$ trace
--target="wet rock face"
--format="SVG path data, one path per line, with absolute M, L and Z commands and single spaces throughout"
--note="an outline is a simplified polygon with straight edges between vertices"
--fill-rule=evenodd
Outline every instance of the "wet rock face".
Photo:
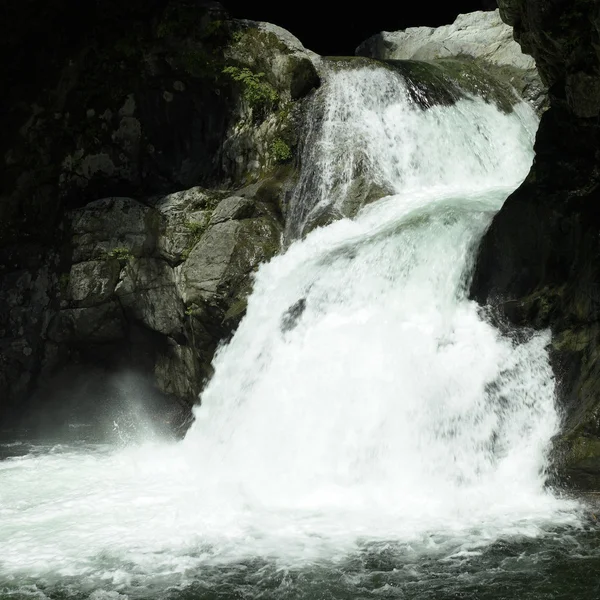
M 536 159 L 529 175 L 496 216 L 482 243 L 471 291 L 475 298 L 494 307 L 496 315 L 520 325 L 553 329 L 552 355 L 558 384 L 558 399 L 564 411 L 564 429 L 555 441 L 555 460 L 558 481 L 588 489 L 600 489 L 600 379 L 598 351 L 600 340 L 597 324 L 600 318 L 600 180 L 600 131 L 597 121 L 598 114 L 596 80 L 600 60 L 597 50 L 599 16 L 597 3 L 584 1 L 571 3 L 536 0 L 500 0 L 501 16 L 514 27 L 515 37 L 536 60 L 542 78 L 549 87 L 550 109 L 543 115 L 536 141 Z
M 70 265 L 63 264 L 64 272 L 60 275 L 56 306 L 44 314 L 45 324 L 41 333 L 45 348 L 52 348 L 51 361 L 40 360 L 40 368 L 55 372 L 62 364 L 92 364 L 95 369 L 103 363 L 110 372 L 129 369 L 148 373 L 159 391 L 190 406 L 195 401 L 203 382 L 210 375 L 210 360 L 218 343 L 232 331 L 245 311 L 241 306 L 251 288 L 251 276 L 258 266 L 279 251 L 282 223 L 277 207 L 255 198 L 260 185 L 221 199 L 223 192 L 215 194 L 196 188 L 153 199 L 149 205 L 130 198 L 108 198 L 94 201 L 67 214 L 71 241 Z M 22 286 L 35 284 L 27 279 L 13 282 L 14 294 L 19 295 Z M 26 355 L 26 346 L 22 345 L 16 352 Z
M 232 332 L 243 313 L 253 271 L 278 251 L 282 203 L 294 176 L 293 162 L 304 98 L 319 82 L 317 57 L 288 32 L 264 23 L 230 20 L 221 4 L 194 0 L 159 0 L 149 3 L 147 16 L 138 4 L 122 8 L 124 20 L 99 19 L 85 36 L 73 36 L 67 57 L 65 48 L 48 62 L 52 66 L 39 89 L 27 88 L 30 105 L 11 107 L 0 119 L 13 118 L 0 143 L 3 167 L 0 171 L 0 303 L 9 309 L 0 313 L 0 415 L 23 412 L 22 400 L 63 372 L 66 365 L 115 370 L 129 367 L 146 374 L 161 392 L 189 405 L 196 400 L 218 342 Z
M 512 85 L 522 97 L 532 103 L 538 111 L 545 109 L 546 90 L 537 72 L 534 59 L 522 51 L 518 44 L 514 41 L 511 27 L 501 20 L 499 10 L 494 11 L 482 11 L 459 15 L 453 24 L 436 28 L 428 27 L 416 27 L 394 32 L 382 32 L 373 36 L 361 44 L 356 51 L 357 55 L 385 60 L 404 60 L 435 61 L 447 59 L 459 59 L 465 61 L 472 61 L 485 68 L 488 73 L 503 81 Z
M 597 72 L 599 63 L 598 42 L 600 35 L 600 6 L 592 0 L 576 0 L 572 2 L 531 0 L 500 0 L 499 5 L 502 18 L 513 27 L 516 40 L 520 43 L 523 50 L 535 58 L 543 80 L 550 87 L 555 98 L 565 100 L 570 110 L 576 117 L 589 118 L 598 115 L 599 108 L 597 94 L 600 77 Z

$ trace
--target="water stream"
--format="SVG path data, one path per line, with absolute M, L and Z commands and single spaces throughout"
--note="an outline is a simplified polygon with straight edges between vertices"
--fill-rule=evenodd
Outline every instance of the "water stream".
M 88 443 L 27 446 L 0 462 L 0 598 L 222 598 L 596 598 L 597 587 L 583 579 L 574 589 L 575 574 L 599 565 L 594 531 L 584 519 L 580 504 L 546 488 L 549 442 L 560 426 L 547 350 L 549 332 L 503 335 L 488 323 L 466 295 L 477 246 L 492 217 L 530 168 L 537 117 L 523 104 L 507 115 L 482 100 L 470 98 L 424 110 L 413 102 L 401 76 L 387 69 L 359 68 L 332 72 L 324 88 L 325 108 L 305 150 L 303 175 L 290 210 L 290 234 L 305 232 L 313 211 L 346 203 L 358 176 L 375 183 L 388 195 L 362 208 L 354 219 L 343 219 L 310 232 L 258 271 L 246 315 L 232 341 L 215 356 L 215 375 L 203 394 L 194 425 L 181 443 L 150 442 L 122 448 Z

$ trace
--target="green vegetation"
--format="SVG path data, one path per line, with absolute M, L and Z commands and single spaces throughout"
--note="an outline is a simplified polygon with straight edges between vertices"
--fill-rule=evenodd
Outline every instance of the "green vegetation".
M 279 100 L 279 94 L 272 85 L 263 80 L 265 73 L 254 73 L 248 68 L 240 68 L 232 66 L 228 66 L 223 69 L 223 73 L 229 76 L 236 82 L 241 84 L 243 90 L 242 95 L 248 102 L 252 108 L 261 111 L 273 109 L 277 104 Z
M 195 245 L 195 243 L 188 245 L 181 253 L 181 258 L 184 262 L 188 259 L 190 254 L 192 250 Z
M 197 303 L 192 303 L 186 308 L 185 313 L 186 315 L 191 316 L 198 313 L 199 310 L 200 312 L 200 308 Z
M 182 251 L 181 256 L 182 260 L 187 260 L 192 250 L 200 240 L 207 228 L 210 220 L 210 216 L 207 216 L 203 222 L 187 221 L 184 226 L 190 231 L 191 235 L 190 241 L 187 247 Z
M 240 30 L 237 31 L 233 32 L 231 37 L 232 39 L 232 43 L 235 44 L 240 44 L 244 37 L 244 32 Z
M 283 139 L 278 137 L 273 142 L 270 149 L 276 162 L 279 163 L 284 163 L 289 161 L 292 157 L 292 152 L 289 146 Z
M 202 189 L 201 193 L 196 196 L 188 208 L 190 212 L 202 210 L 207 211 L 213 211 L 220 202 L 225 198 L 230 195 L 229 191 Z
M 189 221 L 185 223 L 185 227 L 192 233 L 194 237 L 198 238 L 202 236 L 208 225 L 209 219 L 208 217 L 204 222 L 199 222 Z
M 120 261 L 125 261 L 134 257 L 130 249 L 126 247 L 116 247 L 107 253 L 107 257 L 112 259 L 116 259 Z
M 294 101 L 288 101 L 279 106 L 278 117 L 281 122 L 285 124 L 289 119 L 293 109 L 294 105 Z

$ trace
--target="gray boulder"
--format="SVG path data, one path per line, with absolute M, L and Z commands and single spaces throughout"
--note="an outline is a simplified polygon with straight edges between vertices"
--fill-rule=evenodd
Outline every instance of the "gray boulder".
M 522 69 L 535 69 L 535 62 L 533 58 L 523 53 L 513 38 L 512 28 L 501 21 L 499 10 L 494 11 L 480 11 L 459 15 L 454 23 L 436 28 L 428 27 L 412 27 L 405 30 L 392 32 L 382 32 L 373 36 L 361 44 L 357 49 L 357 55 L 383 59 L 406 60 L 431 60 L 461 56 L 485 60 L 490 63 L 500 66 L 510 66 Z
M 278 250 L 280 245 L 281 229 L 275 221 L 266 217 L 238 221 L 234 220 L 218 223 L 209 228 L 200 241 L 193 249 L 188 260 L 182 265 L 180 285 L 184 302 L 188 305 L 215 301 L 218 296 L 220 300 L 231 300 L 236 297 L 236 293 L 248 280 L 249 274 L 255 270 L 260 263 L 273 256 Z
M 534 59 L 522 52 L 520 46 L 514 41 L 512 28 L 504 23 L 500 17 L 500 12 L 496 11 L 481 11 L 459 15 L 453 24 L 436 28 L 428 27 L 415 27 L 400 31 L 379 33 L 366 40 L 356 50 L 356 55 L 385 60 L 411 60 L 434 61 L 440 59 L 458 58 L 482 62 L 491 67 L 495 75 L 510 82 L 521 96 L 534 104 L 537 109 L 541 108 L 545 100 L 545 87 L 538 74 Z
M 151 199 L 151 204 L 159 213 L 162 219 L 161 230 L 157 242 L 157 254 L 171 263 L 178 263 L 187 258 L 192 247 L 198 241 L 199 236 L 208 224 L 215 206 L 226 194 L 213 190 L 209 191 L 198 186 L 167 195 Z
M 288 31 L 278 26 L 269 23 L 246 20 L 236 21 L 239 27 L 235 42 L 226 49 L 226 58 L 245 66 L 256 72 L 264 72 L 269 82 L 285 100 L 296 100 L 306 95 L 312 89 L 319 86 L 320 80 L 317 69 L 320 61 L 319 55 L 306 49 L 299 40 Z
M 237 218 L 238 220 L 251 217 L 255 210 L 255 204 L 251 199 L 238 196 L 232 196 L 222 201 L 217 207 L 212 214 L 209 224 L 214 225 Z
M 45 335 L 53 359 L 81 363 L 102 361 L 114 364 L 116 368 L 137 368 L 151 375 L 155 386 L 159 391 L 184 403 L 193 403 L 210 371 L 210 363 L 217 345 L 230 334 L 244 314 L 246 297 L 251 292 L 251 276 L 258 266 L 279 251 L 282 226 L 273 198 L 263 189 L 267 183 L 249 186 L 226 198 L 224 192 L 210 191 L 197 187 L 148 200 L 148 205 L 129 198 L 109 198 L 91 202 L 71 213 L 72 265 L 60 278 L 61 298 L 59 310 L 50 318 Z M 18 305 L 32 286 L 26 271 L 21 280 L 10 283 L 11 303 Z M 29 366 L 28 356 L 32 354 L 26 344 L 11 345 L 11 352 L 19 363 Z M 17 310 L 10 326 L 15 326 Z
M 120 268 L 118 260 L 114 259 L 83 262 L 72 265 L 68 278 L 67 297 L 68 301 L 79 307 L 90 307 L 107 301 L 112 295 L 119 278 Z
M 139 321 L 152 330 L 167 335 L 174 335 L 183 332 L 184 308 L 175 286 L 175 279 L 173 269 L 164 261 L 151 258 L 129 259 L 121 274 L 121 280 L 117 286 L 115 291 L 128 318 Z
M 106 198 L 92 202 L 70 214 L 71 220 L 73 251 L 73 260 L 77 262 L 113 257 L 122 258 L 127 255 L 140 256 L 151 254 L 155 249 L 160 223 L 159 217 L 154 210 L 131 198 Z
M 280 27 L 267 23 L 245 20 L 235 21 L 232 43 L 225 48 L 225 59 L 228 65 L 224 72 L 230 75 L 239 100 L 237 117 L 228 131 L 222 146 L 221 167 L 237 185 L 254 183 L 264 178 L 280 163 L 291 160 L 298 142 L 298 124 L 303 104 L 302 100 L 314 89 L 320 86 L 319 67 L 321 63 L 320 57 L 305 48 L 295 36 Z
M 154 380 L 161 391 L 176 398 L 185 399 L 194 399 L 198 392 L 198 388 L 207 372 L 199 363 L 198 351 L 191 345 L 187 346 L 179 344 L 168 337 L 168 342 L 164 350 L 157 357 L 154 368 Z

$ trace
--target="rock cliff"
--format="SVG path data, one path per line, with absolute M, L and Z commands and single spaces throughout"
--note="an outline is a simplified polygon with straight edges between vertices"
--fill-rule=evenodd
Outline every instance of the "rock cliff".
M 287 190 L 293 184 L 297 127 L 304 97 L 319 84 L 315 56 L 288 32 L 268 24 L 230 19 L 218 3 L 177 0 L 152 4 L 150 18 L 124 12 L 126 27 L 103 21 L 47 63 L 59 66 L 44 77 L 45 88 L 21 90 L 21 101 L 3 110 L 2 170 L 0 194 L 0 305 L 7 307 L 0 317 L 0 414 L 22 414 L 26 397 L 37 406 L 47 403 L 60 377 L 59 394 L 69 393 L 60 374 L 68 364 L 96 374 L 100 380 L 113 371 L 130 370 L 150 376 L 161 393 L 181 408 L 174 420 L 183 420 L 210 370 L 210 361 L 218 343 L 229 335 L 244 312 L 244 299 L 251 288 L 252 271 L 279 250 Z
M 533 58 L 523 53 L 513 38 L 512 29 L 502 21 L 498 10 L 494 11 L 481 11 L 459 15 L 453 24 L 436 28 L 428 27 L 414 27 L 401 31 L 379 33 L 362 43 L 356 50 L 357 55 L 387 60 L 404 60 L 437 61 L 448 59 L 458 59 L 484 66 L 486 72 L 490 73 L 499 80 L 509 82 L 520 95 L 532 103 L 538 111 L 542 111 L 546 105 L 545 88 L 538 74 Z
M 500 13 L 505 21 L 514 27 L 515 38 L 525 51 L 535 58 L 543 81 L 548 86 L 550 107 L 542 118 L 535 146 L 536 156 L 531 172 L 523 184 L 509 199 L 495 218 L 482 244 L 472 287 L 474 298 L 491 306 L 497 319 L 536 328 L 550 327 L 553 332 L 552 353 L 559 386 L 559 398 L 564 414 L 563 432 L 555 441 L 555 463 L 559 480 L 588 489 L 600 489 L 600 364 L 599 359 L 600 321 L 600 212 L 600 130 L 597 123 L 600 113 L 600 6 L 595 1 L 579 0 L 570 3 L 542 0 L 500 0 Z

